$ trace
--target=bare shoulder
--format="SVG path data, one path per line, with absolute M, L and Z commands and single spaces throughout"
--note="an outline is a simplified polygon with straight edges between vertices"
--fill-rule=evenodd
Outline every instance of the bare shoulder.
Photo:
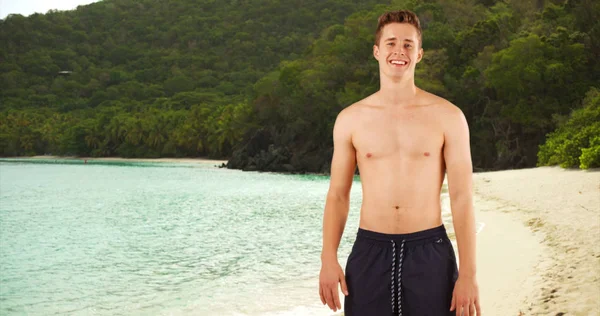
M 338 113 L 338 118 L 337 116 L 336 124 L 345 125 L 354 125 L 369 109 L 374 102 L 373 95 L 367 97 L 348 106 Z
M 360 100 L 349 106 L 345 109 L 351 112 L 355 115 L 359 115 L 368 109 L 373 107 L 373 105 L 378 104 L 377 100 L 376 99 L 376 94 L 373 94 L 361 100 Z
M 456 126 L 456 124 L 461 124 L 464 122 L 466 122 L 464 114 L 460 108 L 444 98 L 428 92 L 421 90 L 423 94 L 423 100 L 425 104 L 432 105 L 434 110 L 435 115 L 450 126 Z
M 333 129 L 334 144 L 338 143 L 338 147 L 341 142 L 351 142 L 353 131 L 353 122 L 358 115 L 356 113 L 356 108 L 354 104 L 345 108 L 338 113 L 334 124 Z

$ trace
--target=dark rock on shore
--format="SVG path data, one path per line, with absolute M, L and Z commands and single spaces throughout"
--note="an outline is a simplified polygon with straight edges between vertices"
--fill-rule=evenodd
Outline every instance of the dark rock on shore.
M 227 164 L 227 168 L 232 169 L 240 169 L 246 171 L 262 171 L 292 173 L 329 173 L 331 157 L 333 152 L 332 148 L 325 150 L 320 150 L 315 146 L 308 146 L 304 145 L 305 149 L 296 148 L 293 144 L 288 145 L 280 144 L 276 142 L 272 133 L 266 129 L 261 129 L 251 136 L 248 141 L 241 146 L 235 149 L 230 159 Z

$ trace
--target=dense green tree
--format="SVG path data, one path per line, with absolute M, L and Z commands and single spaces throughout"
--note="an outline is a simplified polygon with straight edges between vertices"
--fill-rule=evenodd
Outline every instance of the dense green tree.
M 600 92 L 597 88 L 592 88 L 584 99 L 582 108 L 576 110 L 572 112 L 567 121 L 560 124 L 557 130 L 549 134 L 546 143 L 541 146 L 538 155 L 538 165 L 554 165 L 558 164 L 564 167 L 596 168 L 600 167 Z

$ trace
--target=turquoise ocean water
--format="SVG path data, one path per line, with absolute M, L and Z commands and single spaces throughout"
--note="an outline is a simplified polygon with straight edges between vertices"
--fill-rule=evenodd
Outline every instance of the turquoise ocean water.
M 216 168 L 213 163 L 90 162 L 84 165 L 81 160 L 19 160 L 1 159 L 0 164 L 0 315 L 333 315 L 320 302 L 318 294 L 318 275 L 320 267 L 322 216 L 329 180 L 327 176 L 246 172 Z M 339 250 L 340 264 L 344 266 L 357 230 L 361 195 L 358 179 L 353 184 L 349 217 Z M 452 232 L 447 193 L 442 193 L 444 223 Z

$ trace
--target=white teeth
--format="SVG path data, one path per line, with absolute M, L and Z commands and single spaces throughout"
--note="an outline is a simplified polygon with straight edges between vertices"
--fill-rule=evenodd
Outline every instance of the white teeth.
M 404 61 L 392 60 L 391 63 L 393 64 L 404 65 L 407 63 Z

